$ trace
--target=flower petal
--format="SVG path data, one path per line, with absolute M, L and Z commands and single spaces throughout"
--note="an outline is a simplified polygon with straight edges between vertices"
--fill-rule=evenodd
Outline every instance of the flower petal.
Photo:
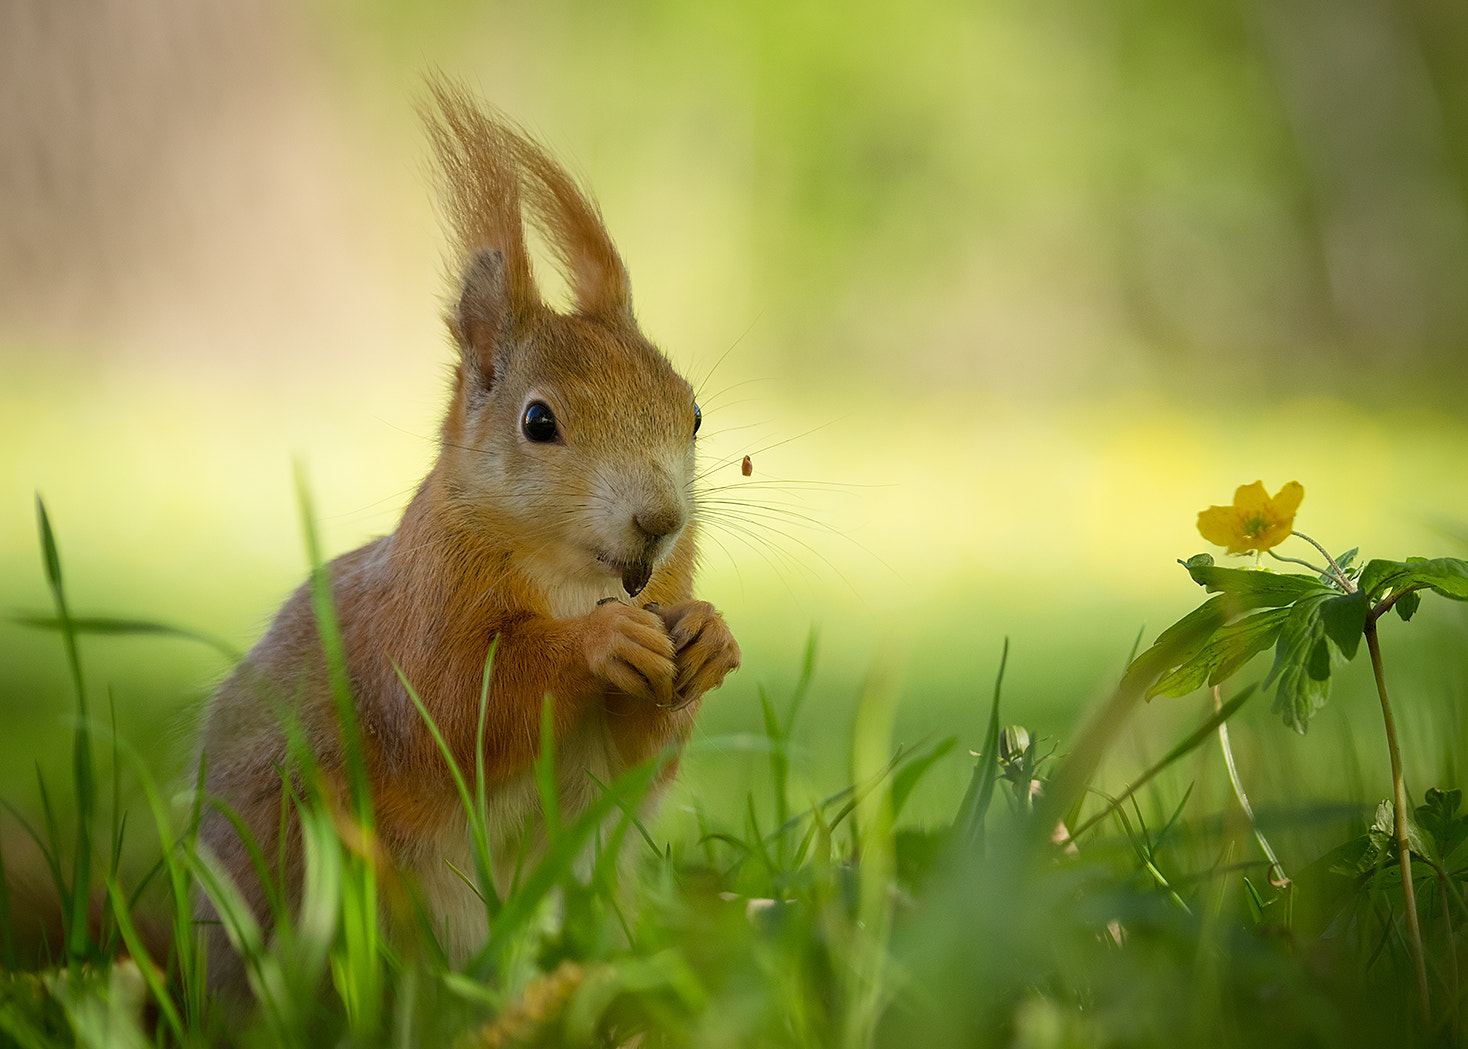
M 1248 549 L 1248 540 L 1244 533 L 1241 516 L 1235 508 L 1215 505 L 1199 513 L 1197 527 L 1204 539 L 1213 544 L 1226 547 L 1230 553 L 1242 552 Z
M 1237 489 L 1234 498 L 1234 508 L 1241 511 L 1264 511 L 1269 503 L 1269 498 L 1262 481 L 1257 481 L 1250 484 L 1241 486 Z
M 1208 542 L 1225 547 L 1230 554 L 1269 550 L 1292 535 L 1294 516 L 1303 498 L 1304 488 L 1298 481 L 1287 482 L 1272 499 L 1260 480 L 1237 488 L 1232 506 L 1213 506 L 1198 515 L 1198 530 Z
M 1274 497 L 1272 501 L 1274 509 L 1277 514 L 1291 523 L 1299 507 L 1304 495 L 1304 488 L 1298 481 L 1291 481 L 1284 485 Z

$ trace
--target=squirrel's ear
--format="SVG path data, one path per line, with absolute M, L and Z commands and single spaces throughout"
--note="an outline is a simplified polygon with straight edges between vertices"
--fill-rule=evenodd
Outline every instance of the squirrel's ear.
M 462 290 L 453 322 L 454 333 L 460 346 L 465 364 L 474 370 L 486 390 L 495 383 L 494 360 L 497 348 L 511 326 L 511 310 L 507 293 L 504 258 L 500 250 L 486 249 L 477 253 L 465 276 Z

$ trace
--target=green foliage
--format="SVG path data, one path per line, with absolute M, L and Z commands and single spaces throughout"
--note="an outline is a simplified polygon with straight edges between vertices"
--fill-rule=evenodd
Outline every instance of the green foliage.
M 982 851 L 984 843 L 985 822 L 996 784 L 1000 776 L 1000 698 L 1004 672 L 1008 657 L 1008 643 L 1006 639 L 995 684 L 990 714 L 983 747 L 955 822 L 955 834 L 971 848 Z
M 1262 685 L 1275 691 L 1274 709 L 1290 727 L 1302 733 L 1329 698 L 1332 671 L 1356 657 L 1368 620 L 1382 614 L 1376 603 L 1390 600 L 1405 622 L 1416 611 L 1424 588 L 1457 600 L 1468 600 L 1468 563 L 1453 558 L 1370 561 L 1354 583 L 1348 569 L 1357 552 L 1353 549 L 1334 562 L 1333 570 L 1308 575 L 1219 567 L 1206 552 L 1181 562 L 1195 582 L 1216 595 L 1169 630 L 1187 629 L 1193 641 L 1174 655 L 1147 691 L 1147 695 L 1183 696 L 1199 688 L 1218 686 L 1238 673 L 1259 653 L 1273 646 L 1276 655 Z M 1136 664 L 1163 652 L 1171 636 L 1166 630 Z
M 1366 565 L 1360 577 L 1360 587 L 1375 601 L 1394 595 L 1427 588 L 1443 596 L 1456 600 L 1468 600 L 1468 562 L 1453 558 L 1431 558 L 1413 557 L 1401 562 L 1381 560 L 1373 560 Z
M 403 682 L 445 758 L 465 819 L 490 931 L 485 944 L 464 966 L 450 963 L 409 882 L 376 860 L 370 809 L 355 823 L 328 804 L 298 726 L 288 726 L 292 770 L 283 769 L 283 817 L 299 828 L 305 860 L 302 902 L 292 911 L 273 857 L 249 843 L 270 899 L 270 928 L 261 925 L 216 861 L 194 847 L 203 796 L 177 812 L 127 744 L 113 736 L 113 766 L 130 761 L 158 830 L 159 858 L 139 877 L 119 873 L 124 816 L 99 833 L 99 774 L 73 769 L 73 785 L 89 792 L 75 839 L 86 860 L 67 854 L 66 812 L 44 787 L 40 825 L 27 824 L 52 884 L 64 936 L 35 972 L 15 972 L 9 877 L 0 879 L 0 917 L 8 972 L 0 976 L 0 1042 L 22 1046 L 399 1045 L 730 1046 L 1430 1044 L 1453 1039 L 1463 889 L 1468 883 L 1468 821 L 1460 788 L 1428 789 L 1405 823 L 1389 801 L 1347 841 L 1285 880 L 1271 852 L 1268 867 L 1239 855 L 1249 836 L 1194 817 L 1193 771 L 1156 789 L 1220 732 L 1256 689 L 1245 685 L 1116 796 L 1082 802 L 1059 828 L 1045 803 L 1084 746 L 1058 745 L 1000 717 L 1007 642 L 978 733 L 978 757 L 951 825 L 897 825 L 910 800 L 958 751 L 957 736 L 896 748 L 882 735 L 892 723 L 880 682 L 870 689 L 853 746 L 863 748 L 856 781 L 801 809 L 796 805 L 797 723 L 817 662 L 813 637 L 791 696 L 762 696 L 763 740 L 698 739 L 688 759 L 744 747 L 769 764 L 768 802 L 750 794 L 741 821 L 722 825 L 699 813 L 700 837 L 662 839 L 640 821 L 657 762 L 602 785 L 584 813 L 559 811 L 557 753 L 546 721 L 534 770 L 545 848 L 523 857 L 505 895 L 493 891 L 485 769 L 460 769 L 410 684 Z M 1225 569 L 1200 556 L 1186 567 L 1213 594 L 1131 661 L 1119 693 L 1175 694 L 1227 683 L 1271 645 L 1276 653 L 1262 684 L 1294 702 L 1323 703 L 1331 671 L 1357 654 L 1379 615 L 1427 590 L 1457 597 L 1462 561 L 1369 562 L 1355 587 L 1344 570 L 1308 576 Z M 256 1005 L 243 1014 L 210 997 L 194 897 L 209 897 L 245 966 Z M 1439 1007 L 1424 1016 L 1411 1009 L 1412 951 L 1407 915 L 1419 916 Z M 76 642 L 54 538 L 42 520 L 58 615 L 43 625 Z M 91 763 L 100 728 L 86 724 L 72 760 Z M 161 913 L 168 933 L 161 953 L 147 931 Z

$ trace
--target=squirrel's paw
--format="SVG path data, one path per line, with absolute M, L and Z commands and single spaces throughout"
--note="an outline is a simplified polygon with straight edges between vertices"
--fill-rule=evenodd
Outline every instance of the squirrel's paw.
M 675 695 L 671 704 L 676 709 L 694 702 L 706 692 L 719 687 L 726 675 L 739 667 L 741 660 L 740 648 L 723 618 L 711 603 L 694 599 L 658 611 L 675 651 L 676 675 L 673 686 Z
M 674 643 L 659 616 L 651 612 L 616 602 L 606 602 L 584 617 L 583 648 L 588 666 L 593 674 L 611 686 L 631 696 L 663 705 L 674 703 L 674 680 L 677 670 Z

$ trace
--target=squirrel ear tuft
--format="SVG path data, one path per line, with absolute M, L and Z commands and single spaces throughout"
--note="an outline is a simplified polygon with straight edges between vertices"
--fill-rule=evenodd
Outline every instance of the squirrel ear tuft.
M 511 326 L 511 312 L 507 292 L 504 257 L 498 249 L 483 249 L 476 254 L 466 274 L 453 323 L 454 333 L 460 346 L 465 364 L 474 370 L 486 389 L 493 385 L 495 351 Z

